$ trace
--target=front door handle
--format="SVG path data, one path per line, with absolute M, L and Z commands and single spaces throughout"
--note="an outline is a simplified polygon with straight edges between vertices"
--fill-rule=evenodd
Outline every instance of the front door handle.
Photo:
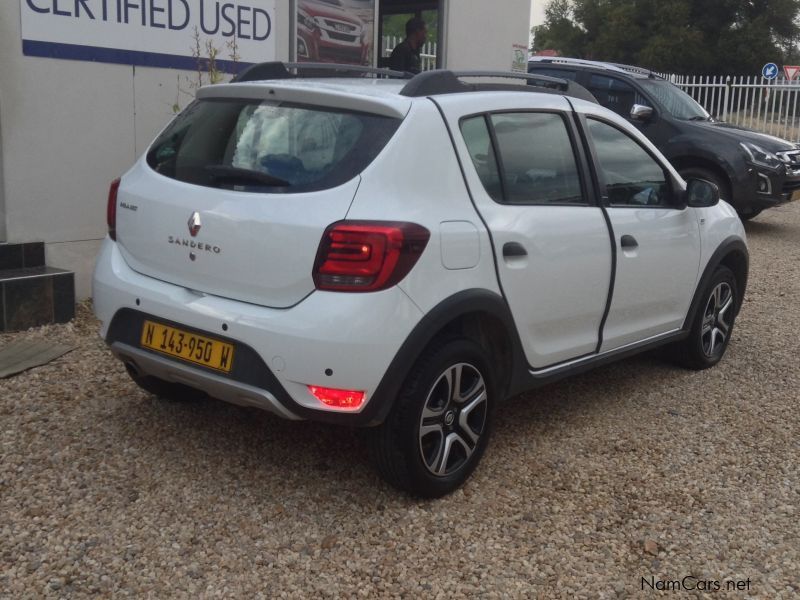
M 510 242 L 503 245 L 503 256 L 507 258 L 511 258 L 527 256 L 527 252 L 525 248 L 520 244 L 516 242 Z
M 634 237 L 630 235 L 623 235 L 621 239 L 621 248 L 633 249 L 638 247 L 638 243 Z

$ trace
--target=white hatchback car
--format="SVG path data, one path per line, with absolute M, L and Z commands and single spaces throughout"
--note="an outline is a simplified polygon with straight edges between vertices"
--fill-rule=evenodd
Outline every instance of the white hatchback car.
M 652 144 L 619 116 L 581 97 L 586 93 L 563 80 L 506 73 L 479 75 L 528 79 L 527 83 L 465 83 L 475 73 L 427 72 L 408 80 L 363 77 L 306 79 L 281 64 L 264 64 L 245 73 L 234 83 L 201 88 L 195 102 L 173 120 L 130 171 L 112 185 L 108 205 L 109 230 L 94 273 L 94 302 L 104 338 L 139 386 L 163 397 L 182 397 L 198 391 L 237 404 L 260 407 L 287 419 L 309 419 L 368 427 L 378 470 L 392 484 L 419 496 L 436 497 L 452 491 L 470 475 L 487 446 L 494 408 L 504 398 L 606 362 L 666 344 L 688 368 L 706 368 L 718 362 L 726 350 L 747 282 L 748 254 L 741 222 L 713 185 L 697 179 L 686 184 Z

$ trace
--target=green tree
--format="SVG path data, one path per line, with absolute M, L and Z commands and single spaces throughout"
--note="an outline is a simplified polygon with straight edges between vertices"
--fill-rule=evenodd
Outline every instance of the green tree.
M 764 63 L 772 61 L 785 64 L 798 61 L 800 0 L 551 0 L 546 10 L 544 25 L 534 29 L 534 51 L 552 47 L 563 55 L 641 65 L 661 71 L 696 74 L 757 74 Z
M 532 28 L 533 40 L 532 50 L 536 52 L 549 49 L 558 49 L 562 55 L 573 56 L 580 56 L 584 42 L 585 33 L 575 22 L 571 0 L 551 0 L 545 8 L 545 25 Z

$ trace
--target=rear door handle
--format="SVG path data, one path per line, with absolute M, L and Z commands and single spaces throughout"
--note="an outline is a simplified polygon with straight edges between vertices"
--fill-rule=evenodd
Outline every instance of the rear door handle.
M 621 239 L 621 248 L 627 248 L 632 249 L 638 247 L 638 243 L 634 237 L 630 235 L 623 235 Z
M 527 252 L 525 248 L 520 244 L 516 242 L 510 242 L 503 245 L 503 257 L 510 258 L 527 256 Z

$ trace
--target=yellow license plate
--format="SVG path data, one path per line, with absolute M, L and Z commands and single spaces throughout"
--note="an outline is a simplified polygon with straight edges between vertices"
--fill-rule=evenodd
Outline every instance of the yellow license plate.
M 194 334 L 175 328 L 146 320 L 143 325 L 140 342 L 141 346 L 186 361 L 228 373 L 232 369 L 234 350 L 233 345 L 217 340 Z

